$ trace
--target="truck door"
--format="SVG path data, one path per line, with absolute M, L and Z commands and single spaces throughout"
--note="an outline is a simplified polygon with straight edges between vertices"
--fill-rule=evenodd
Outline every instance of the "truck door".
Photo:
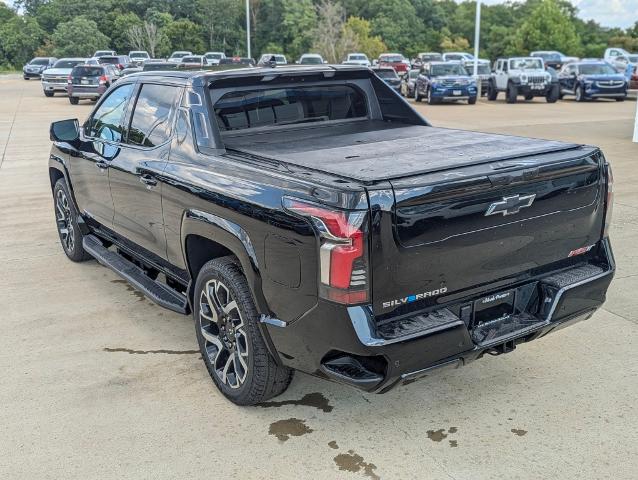
M 496 76 L 497 88 L 500 90 L 504 90 L 507 88 L 508 78 L 508 60 L 500 60 L 497 69 Z
M 97 108 L 86 123 L 80 133 L 80 145 L 77 153 L 70 156 L 71 178 L 75 196 L 80 212 L 107 227 L 111 228 L 113 219 L 113 203 L 109 186 L 108 170 L 114 160 L 119 154 L 124 128 L 124 118 L 129 100 L 132 96 L 135 84 L 130 83 L 121 86 L 110 92 Z
M 175 114 L 183 87 L 163 84 L 143 83 L 140 87 L 129 117 L 127 137 L 120 154 L 113 160 L 109 178 L 114 207 L 113 230 L 124 238 L 163 258 L 167 255 L 161 199 L 161 177 L 168 161 Z

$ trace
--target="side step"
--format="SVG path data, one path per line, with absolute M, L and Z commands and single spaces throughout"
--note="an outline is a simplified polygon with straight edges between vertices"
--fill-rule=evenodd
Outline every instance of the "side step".
M 156 281 L 148 277 L 143 270 L 118 254 L 105 248 L 100 240 L 95 235 L 86 235 L 83 239 L 83 248 L 101 264 L 109 268 L 119 275 L 135 288 L 140 291 L 151 300 L 161 306 L 178 313 L 184 314 L 188 314 L 188 305 L 186 296 L 174 290 L 162 283 Z

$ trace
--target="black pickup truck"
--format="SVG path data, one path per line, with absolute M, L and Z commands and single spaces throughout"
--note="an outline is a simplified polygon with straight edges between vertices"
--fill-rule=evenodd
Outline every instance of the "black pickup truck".
M 612 171 L 598 147 L 433 127 L 383 81 L 363 66 L 326 66 L 259 68 L 212 72 L 152 72 L 129 75 L 110 88 L 81 127 L 76 119 L 52 123 L 49 172 L 60 239 L 66 255 L 74 262 L 94 258 L 115 271 L 152 300 L 176 312 L 193 315 L 197 339 L 211 378 L 224 395 L 237 404 L 257 404 L 286 390 L 295 369 L 373 392 L 383 392 L 445 367 L 456 368 L 486 354 L 500 354 L 578 320 L 589 318 L 603 302 L 615 269 L 608 233 L 612 202 Z

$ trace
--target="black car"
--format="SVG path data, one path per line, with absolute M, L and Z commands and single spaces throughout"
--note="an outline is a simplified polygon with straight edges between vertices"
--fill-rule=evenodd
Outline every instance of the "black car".
M 394 90 L 399 93 L 401 92 L 401 79 L 394 68 L 390 67 L 372 67 L 371 70 L 380 78 Z
M 58 59 L 54 57 L 35 57 L 23 66 L 23 77 L 26 81 L 32 78 L 40 78 L 43 71 L 53 66 Z
M 107 91 L 81 127 L 76 119 L 52 123 L 49 171 L 57 226 L 63 250 L 73 262 L 95 258 L 158 304 L 181 314 L 192 314 L 201 355 L 215 385 L 231 401 L 244 405 L 259 403 L 286 390 L 294 369 L 379 394 L 443 368 L 455 368 L 487 354 L 511 353 L 518 345 L 589 317 L 602 305 L 615 268 L 608 235 L 612 200 L 611 170 L 601 151 L 593 146 L 434 127 L 377 76 L 362 66 L 324 66 L 239 69 L 214 72 L 146 72 L 122 78 Z M 533 356 L 527 356 L 527 369 L 534 369 Z

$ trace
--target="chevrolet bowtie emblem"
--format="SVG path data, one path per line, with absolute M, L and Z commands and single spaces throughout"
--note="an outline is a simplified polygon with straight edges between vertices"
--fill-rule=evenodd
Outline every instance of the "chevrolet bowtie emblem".
M 529 195 L 517 195 L 505 197 L 500 201 L 495 202 L 490 205 L 486 211 L 485 216 L 500 214 L 504 216 L 518 213 L 522 209 L 531 206 L 535 199 L 536 194 L 531 194 Z

